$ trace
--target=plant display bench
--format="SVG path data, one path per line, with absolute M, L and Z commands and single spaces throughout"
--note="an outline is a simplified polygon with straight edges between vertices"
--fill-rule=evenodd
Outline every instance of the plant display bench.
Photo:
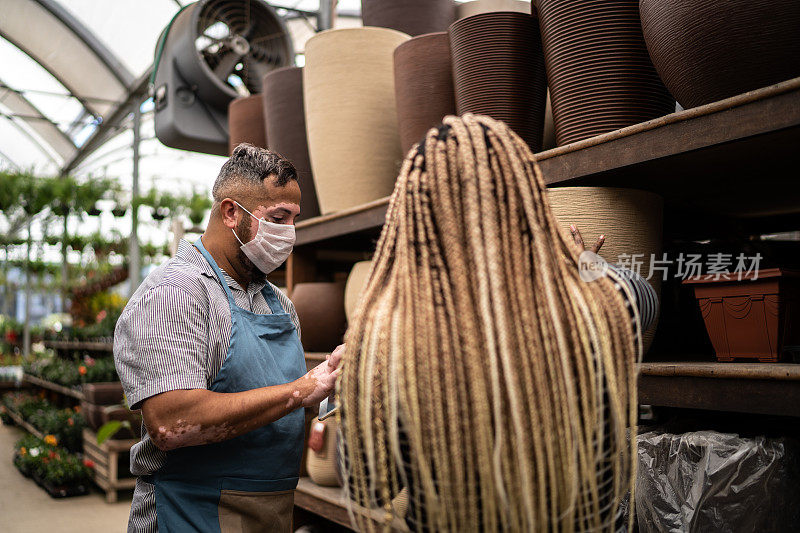
M 120 477 L 119 467 L 120 463 L 120 454 L 127 456 L 132 446 L 137 443 L 139 439 L 130 439 L 120 440 L 110 439 L 99 445 L 97 443 L 97 437 L 95 433 L 87 428 L 83 432 L 85 458 L 91 459 L 94 463 L 94 481 L 106 494 L 106 502 L 115 503 L 118 498 L 118 490 L 134 489 L 137 478 L 131 477 L 127 470 L 123 473 L 123 477 Z

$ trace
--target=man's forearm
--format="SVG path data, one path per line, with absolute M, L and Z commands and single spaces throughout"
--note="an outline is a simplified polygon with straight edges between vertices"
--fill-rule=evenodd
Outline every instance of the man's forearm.
M 150 398 L 144 402 L 142 409 L 146 427 L 154 443 L 162 450 L 213 443 L 231 439 L 277 420 L 303 405 L 304 400 L 313 392 L 315 384 L 313 379 L 305 377 L 290 383 L 235 393 L 220 393 L 202 389 L 169 391 Z

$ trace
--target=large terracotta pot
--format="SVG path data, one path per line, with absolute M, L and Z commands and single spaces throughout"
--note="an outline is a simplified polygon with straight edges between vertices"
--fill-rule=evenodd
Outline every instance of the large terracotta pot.
M 238 144 L 245 142 L 261 148 L 267 148 L 267 140 L 265 134 L 262 96 L 258 94 L 237 98 L 230 102 L 228 110 L 229 136 L 229 155 Z
M 395 48 L 411 37 L 400 32 L 381 28 L 355 28 L 321 32 L 310 39 L 305 47 L 304 89 L 305 111 L 309 151 L 320 210 L 325 214 L 356 206 L 391 194 L 403 156 L 400 144 L 395 97 L 393 55 Z
M 531 14 L 531 2 L 519 0 L 473 0 L 457 4 L 457 18 L 460 19 L 483 13 L 503 11 L 510 11 Z
M 537 22 L 535 16 L 517 12 L 489 12 L 456 21 L 449 29 L 452 54 L 456 107 L 459 115 L 467 113 L 486 115 L 504 122 L 526 142 L 534 152 L 541 151 L 546 97 L 546 78 Z
M 330 352 L 341 343 L 346 327 L 346 320 L 344 304 L 344 283 L 338 283 L 316 282 L 317 283 L 299 283 L 295 285 L 290 297 L 295 307 L 300 323 L 302 344 L 306 352 Z
M 345 289 L 345 310 L 347 319 L 349 323 L 353 321 L 362 294 L 366 286 L 367 280 L 372 267 L 372 261 L 363 261 L 355 264 L 352 269 L 348 277 Z
M 662 116 L 674 111 L 675 103 L 659 78 L 650 60 L 641 30 L 637 0 L 610 0 L 599 2 L 588 0 L 536 0 L 549 87 L 554 117 L 557 142 L 560 146 Z
M 394 54 L 395 82 L 398 121 L 403 152 L 407 152 L 413 144 L 420 141 L 429 129 L 438 125 L 446 115 L 456 114 L 451 61 L 450 44 L 447 32 L 440 32 L 415 37 L 397 47 Z
M 297 220 L 309 218 L 319 215 L 319 210 L 308 151 L 303 96 L 303 73 L 302 68 L 292 66 L 275 70 L 264 76 L 262 84 L 265 128 L 270 150 L 279 153 L 291 161 L 297 170 L 301 194 L 301 213 Z
M 435 32 L 445 31 L 456 18 L 456 8 L 454 0 L 361 0 L 361 7 L 363 25 L 393 29 L 414 36 Z
M 671 1 L 665 0 L 641 0 L 639 6 L 644 37 L 654 65 L 668 89 L 684 108 L 695 107 L 792 78 L 800 76 L 800 3 L 796 0 L 753 0 L 746 2 L 727 0 L 713 2 L 698 0 Z
M 579 230 L 587 247 L 593 245 L 601 235 L 605 235 L 605 241 L 599 253 L 606 261 L 635 270 L 646 279 L 650 275 L 651 258 L 661 259 L 663 230 L 663 198 L 651 192 L 629 189 L 597 187 L 562 187 L 548 189 L 548 198 L 551 208 L 559 223 L 563 237 L 572 241 L 570 225 L 574 224 Z M 658 270 L 649 281 L 660 298 L 662 279 Z M 651 345 L 655 333 L 656 322 L 643 335 L 645 350 Z

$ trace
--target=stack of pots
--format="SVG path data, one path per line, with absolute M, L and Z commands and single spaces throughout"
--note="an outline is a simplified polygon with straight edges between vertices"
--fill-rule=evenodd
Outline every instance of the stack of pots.
M 465 2 L 459 3 L 457 7 L 457 18 L 460 19 L 483 13 L 504 11 L 509 12 L 517 12 L 531 14 L 531 4 L 529 1 L 517 0 L 472 0 Z
M 132 429 L 126 434 L 117 434 L 115 438 L 130 438 L 138 434 L 139 429 L 136 425 L 140 419 L 138 415 L 132 412 L 122 404 L 124 399 L 122 384 L 118 382 L 105 382 L 101 383 L 89 383 L 82 385 L 84 398 L 81 402 L 81 411 L 88 426 L 96 432 L 103 424 L 113 420 L 129 420 L 132 424 Z
M 638 0 L 611 0 L 599 2 L 591 0 L 536 0 L 535 4 L 539 18 L 547 75 L 555 122 L 556 138 L 559 145 L 567 144 L 665 115 L 675 111 L 675 102 L 664 86 L 651 62 L 642 33 Z
M 231 101 L 228 108 L 229 146 L 229 156 L 239 143 L 248 143 L 261 148 L 267 148 L 267 139 L 265 134 L 263 101 L 261 94 L 257 94 L 238 98 Z
M 504 122 L 527 143 L 534 152 L 541 151 L 546 97 L 546 78 L 538 25 L 535 16 L 517 12 L 490 12 L 476 15 L 457 21 L 449 30 L 452 53 L 453 71 L 457 112 L 461 115 L 468 113 L 486 115 Z
M 670 92 L 684 108 L 695 107 L 789 79 L 800 76 L 800 2 L 793 0 L 778 0 L 742 2 L 731 0 L 716 2 L 701 0 L 685 0 L 678 2 L 666 0 L 641 0 L 639 7 L 644 36 L 652 61 Z
M 290 160 L 296 168 L 301 192 L 301 212 L 297 220 L 318 216 L 320 212 L 316 194 L 307 143 L 303 95 L 303 68 L 291 66 L 275 70 L 264 76 L 262 83 L 265 137 L 269 140 L 269 149 L 280 154 Z
M 407 153 L 414 143 L 420 141 L 429 129 L 439 124 L 445 116 L 455 114 L 456 108 L 452 74 L 450 44 L 448 32 L 439 32 L 416 37 L 398 46 L 394 54 L 395 84 L 398 122 L 403 153 Z
M 456 18 L 456 5 L 454 0 L 361 0 L 363 25 L 393 29 L 414 36 L 436 32 L 445 31 Z
M 307 42 L 305 50 L 306 62 L 303 75 L 305 114 L 310 159 L 321 213 L 327 214 L 361 205 L 391 194 L 403 156 L 400 143 L 395 96 L 393 56 L 395 49 L 410 38 L 407 34 L 384 28 L 366 27 L 362 28 L 331 30 L 318 33 Z

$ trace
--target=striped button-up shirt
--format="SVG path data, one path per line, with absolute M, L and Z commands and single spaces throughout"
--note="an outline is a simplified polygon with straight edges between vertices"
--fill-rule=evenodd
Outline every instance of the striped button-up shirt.
M 130 299 L 117 324 L 114 339 L 114 354 L 116 365 L 129 405 L 136 410 L 146 398 L 172 390 L 209 388 L 223 364 L 229 348 L 232 322 L 227 296 L 212 267 L 195 247 L 183 240 L 176 255 L 149 275 Z M 129 532 L 157 532 L 154 487 L 140 478 L 136 484 L 128 527 Z M 141 441 L 131 449 L 131 472 L 138 476 L 152 474 L 164 464 L 166 454 L 155 446 L 143 425 Z M 227 274 L 222 272 L 238 306 L 255 313 L 268 315 L 271 311 L 261 291 L 265 285 L 252 283 L 245 290 Z M 289 313 L 299 333 L 299 323 L 292 302 L 271 283 L 284 310 Z

